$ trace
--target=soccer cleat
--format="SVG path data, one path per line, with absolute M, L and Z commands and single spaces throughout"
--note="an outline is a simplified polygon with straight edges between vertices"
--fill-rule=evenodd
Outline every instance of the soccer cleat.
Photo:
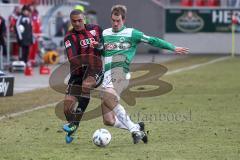
M 75 125 L 71 123 L 70 123 L 63 125 L 63 130 L 69 134 L 70 134 L 70 135 L 76 131 L 78 127 Z
M 68 133 L 66 134 L 65 139 L 65 140 L 67 144 L 71 143 L 73 140 L 74 139 L 71 135 L 77 130 L 78 126 L 71 123 L 67 124 L 66 123 L 63 127 L 63 130 Z
M 65 139 L 66 143 L 69 144 L 73 141 L 74 138 L 72 137 L 68 134 L 66 134 Z
M 145 126 L 144 122 L 140 122 L 138 123 L 140 127 L 140 131 L 144 132 L 145 135 L 143 136 L 142 141 L 146 144 L 148 142 L 148 138 L 146 133 L 145 130 Z
M 133 143 L 136 144 L 141 140 L 142 140 L 145 135 L 146 134 L 142 131 L 135 131 L 133 132 L 132 133 Z

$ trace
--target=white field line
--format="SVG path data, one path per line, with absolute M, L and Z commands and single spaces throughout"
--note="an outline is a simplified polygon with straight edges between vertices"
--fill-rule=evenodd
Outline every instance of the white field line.
M 168 72 L 164 75 L 170 75 L 178 73 L 185 71 L 193 70 L 194 69 L 204 66 L 215 63 L 221 61 L 231 58 L 229 57 L 220 57 L 222 58 L 218 58 L 207 62 L 194 65 L 186 67 L 185 67 L 171 71 Z M 7 118 L 19 116 L 23 114 L 27 113 L 41 109 L 47 108 L 53 106 L 54 106 L 58 103 L 51 103 L 53 104 L 49 104 L 40 106 L 30 109 L 29 109 L 22 111 L 14 113 L 8 114 L 1 116 L 0 117 L 0 121 Z
M 27 113 L 41 109 L 43 109 L 49 107 L 54 106 L 58 103 L 51 103 L 53 104 L 48 104 L 40 106 L 30 109 L 24 110 L 19 112 L 8 114 L 6 114 L 0 117 L 0 121 L 6 118 L 9 118 L 19 116 L 23 114 Z
M 185 71 L 193 70 L 194 69 L 204 66 L 218 62 L 223 61 L 230 58 L 228 55 L 227 57 L 223 57 L 212 60 L 207 62 L 194 65 L 186 67 L 185 67 L 171 71 L 168 72 L 164 75 L 170 75 Z

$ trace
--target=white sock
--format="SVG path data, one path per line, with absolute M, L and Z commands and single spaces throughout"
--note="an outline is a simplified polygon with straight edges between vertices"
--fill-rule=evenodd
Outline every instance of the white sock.
M 116 116 L 115 115 L 115 120 L 114 127 L 122 129 L 124 129 L 128 130 L 128 129 L 121 121 L 120 122 Z
M 139 131 L 139 127 L 140 128 L 138 124 L 133 123 L 130 118 L 127 114 L 124 108 L 124 107 L 119 104 L 112 110 L 115 112 L 117 118 L 122 124 L 123 125 L 127 128 L 130 132 Z

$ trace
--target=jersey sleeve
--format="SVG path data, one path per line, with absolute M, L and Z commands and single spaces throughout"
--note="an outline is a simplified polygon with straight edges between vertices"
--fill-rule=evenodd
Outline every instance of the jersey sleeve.
M 20 30 L 21 23 L 22 17 L 23 16 L 19 16 L 19 18 L 17 20 L 15 28 L 16 28 L 16 34 L 18 42 L 20 42 L 23 38 L 22 39 L 22 34 Z
M 99 44 L 97 48 L 99 50 L 103 51 L 104 49 L 104 43 L 103 34 L 103 30 L 100 26 L 99 28 Z
M 103 31 L 101 27 L 99 25 L 98 27 L 99 38 L 98 41 L 98 47 L 97 45 L 95 53 L 94 55 L 96 56 L 93 56 L 91 62 L 90 60 L 90 65 L 88 69 L 89 69 L 88 74 L 88 75 L 92 76 L 96 78 L 96 76 L 100 75 L 100 74 L 102 71 L 102 63 L 101 56 L 103 52 L 104 47 L 103 46 L 103 37 L 102 33 Z
M 65 52 L 69 60 L 74 56 L 72 55 L 76 55 L 77 54 L 77 50 L 73 41 L 73 39 L 72 39 L 70 34 L 68 34 L 64 39 Z
M 132 36 L 133 38 L 133 39 L 136 43 L 143 42 L 155 47 L 169 50 L 174 51 L 176 47 L 172 44 L 166 41 L 159 38 L 145 35 L 144 33 L 135 29 L 134 28 Z
M 136 43 L 140 43 L 142 38 L 144 34 L 144 33 L 138 30 L 134 29 L 133 28 L 132 35 L 132 40 Z

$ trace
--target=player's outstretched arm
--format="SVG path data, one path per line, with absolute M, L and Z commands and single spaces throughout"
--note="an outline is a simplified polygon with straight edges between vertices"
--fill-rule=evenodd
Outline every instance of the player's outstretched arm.
M 181 47 L 176 47 L 175 50 L 176 54 L 180 54 L 181 55 L 190 53 L 189 52 L 189 48 Z
M 164 40 L 157 37 L 149 36 L 146 35 L 142 32 L 135 29 L 133 31 L 133 37 L 131 38 L 137 42 L 143 42 L 151 45 L 152 46 L 159 48 L 165 49 L 173 51 L 175 51 L 176 54 L 187 54 L 189 53 L 189 49 L 184 47 L 178 47 Z

